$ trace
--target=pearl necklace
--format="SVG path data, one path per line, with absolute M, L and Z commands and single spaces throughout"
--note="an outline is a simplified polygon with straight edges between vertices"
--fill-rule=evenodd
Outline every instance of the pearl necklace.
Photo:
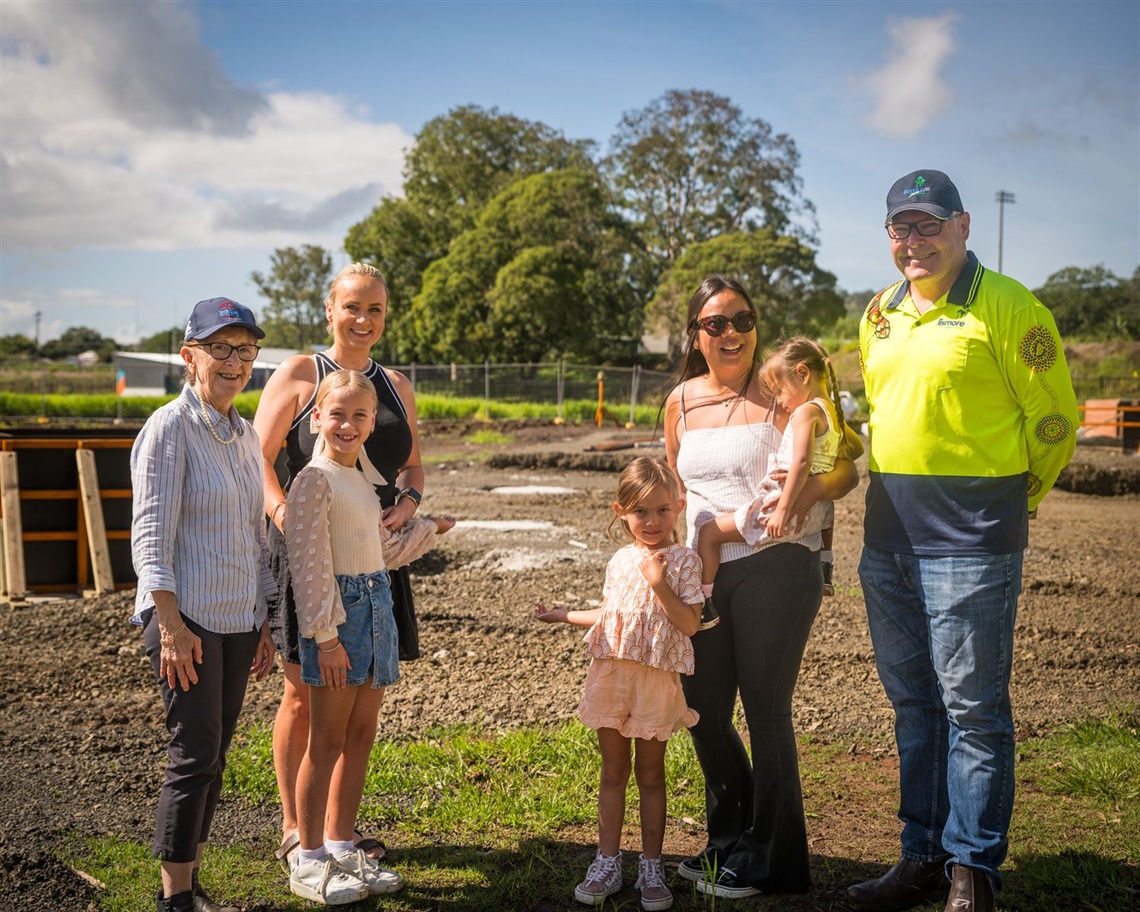
M 223 446 L 228 446 L 234 443 L 237 438 L 231 423 L 231 432 L 232 436 L 228 439 L 225 439 L 221 436 L 210 418 L 204 398 L 199 397 L 201 410 L 205 422 L 215 440 Z

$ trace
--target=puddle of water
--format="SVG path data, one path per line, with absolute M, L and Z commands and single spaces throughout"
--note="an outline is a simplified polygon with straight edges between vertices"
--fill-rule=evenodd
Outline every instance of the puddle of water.
M 565 487 L 536 485 L 527 485 L 525 486 L 501 486 L 490 489 L 490 493 L 502 495 L 534 495 L 538 494 L 551 495 L 568 495 L 580 493 L 577 489 Z
M 553 522 L 545 521 L 519 520 L 458 520 L 455 529 L 483 529 L 508 532 L 513 531 L 539 531 L 550 530 L 556 527 Z

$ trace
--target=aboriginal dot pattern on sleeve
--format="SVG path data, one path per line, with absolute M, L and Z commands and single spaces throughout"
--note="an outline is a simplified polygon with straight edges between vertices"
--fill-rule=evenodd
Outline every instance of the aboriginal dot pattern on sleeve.
M 1039 420 L 1035 428 L 1036 439 L 1043 444 L 1054 446 L 1066 440 L 1072 431 L 1072 425 L 1068 418 L 1059 414 L 1050 414 Z
M 1035 324 L 1024 335 L 1019 345 L 1019 354 L 1023 362 L 1032 370 L 1039 373 L 1047 372 L 1056 362 L 1058 354 L 1056 339 L 1043 324 Z

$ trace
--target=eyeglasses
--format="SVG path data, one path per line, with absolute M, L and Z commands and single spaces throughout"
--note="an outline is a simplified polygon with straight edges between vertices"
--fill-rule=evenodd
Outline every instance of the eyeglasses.
M 888 223 L 885 227 L 890 238 L 897 240 L 903 240 L 909 237 L 913 228 L 921 237 L 930 237 L 939 235 L 946 221 L 957 217 L 962 213 L 955 213 L 945 220 L 937 219 L 926 220 L 916 223 Z
M 222 342 L 215 342 L 207 344 L 198 343 L 191 346 L 206 349 L 214 359 L 221 361 L 228 360 L 231 354 L 236 351 L 241 362 L 251 362 L 256 359 L 261 349 L 259 345 L 247 344 L 235 346 Z
M 756 315 L 750 310 L 743 310 L 729 317 L 721 315 L 715 315 L 700 319 L 694 321 L 694 329 L 702 329 L 711 337 L 719 337 L 724 333 L 730 323 L 736 332 L 741 334 L 751 332 L 756 326 Z

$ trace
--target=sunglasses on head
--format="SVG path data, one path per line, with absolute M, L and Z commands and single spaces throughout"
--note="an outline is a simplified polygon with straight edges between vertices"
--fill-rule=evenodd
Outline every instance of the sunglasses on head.
M 694 320 L 694 329 L 702 329 L 711 337 L 717 337 L 722 336 L 730 323 L 736 332 L 741 334 L 751 332 L 756 326 L 756 315 L 750 310 L 744 310 L 730 316 L 716 315 Z

